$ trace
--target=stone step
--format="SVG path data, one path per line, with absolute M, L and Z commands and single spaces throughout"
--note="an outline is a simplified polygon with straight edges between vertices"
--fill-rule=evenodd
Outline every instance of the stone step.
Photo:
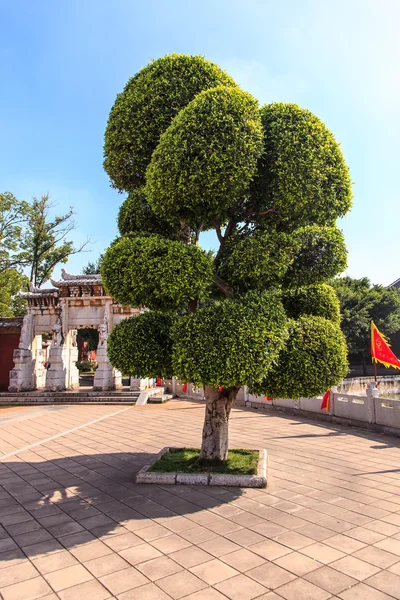
M 173 394 L 169 394 L 165 393 L 166 394 L 156 395 L 150 396 L 147 401 L 147 403 L 152 404 L 156 404 L 168 402 L 170 400 L 174 398 Z
M 128 397 L 122 398 L 109 397 L 105 396 L 99 397 L 72 397 L 74 398 L 67 397 L 63 398 L 57 397 L 58 398 L 50 397 L 26 397 L 22 398 L 15 395 L 14 397 L 0 398 L 0 406 L 18 405 L 19 406 L 37 405 L 74 404 L 102 404 L 131 405 L 136 403 L 137 397 L 134 396 L 129 399 Z

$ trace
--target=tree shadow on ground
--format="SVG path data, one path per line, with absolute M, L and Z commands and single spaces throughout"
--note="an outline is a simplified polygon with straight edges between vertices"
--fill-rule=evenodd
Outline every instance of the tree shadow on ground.
M 0 561 L 9 561 L 27 557 L 34 558 L 64 549 L 75 549 L 97 539 L 106 543 L 111 537 L 126 535 L 127 547 L 153 541 L 160 535 L 177 535 L 187 540 L 196 538 L 196 530 L 204 535 L 210 521 L 203 509 L 215 509 L 223 515 L 223 505 L 242 496 L 241 489 L 207 486 L 188 486 L 180 485 L 160 486 L 134 483 L 135 474 L 155 455 L 142 452 L 79 455 L 36 462 L 11 461 L 0 463 Z

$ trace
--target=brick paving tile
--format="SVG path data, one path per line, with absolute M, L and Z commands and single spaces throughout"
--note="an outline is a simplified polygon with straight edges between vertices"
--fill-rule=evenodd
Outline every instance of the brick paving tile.
M 247 529 L 241 529 L 237 531 L 225 534 L 225 537 L 229 539 L 240 546 L 247 547 L 265 540 L 265 537 L 251 530 Z
M 301 534 L 296 531 L 291 531 L 275 537 L 274 538 L 275 541 L 288 547 L 294 550 L 301 549 L 314 543 L 314 540 Z
M 269 521 L 265 521 L 257 526 L 251 526 L 251 529 L 265 537 L 269 538 L 273 538 L 277 536 L 288 532 L 289 530 L 286 528 Z M 329 530 L 329 536 L 331 536 L 331 532 Z M 301 530 L 296 530 L 299 531 Z
M 365 528 L 376 532 L 386 536 L 391 536 L 399 532 L 400 528 L 385 522 L 381 521 L 373 521 L 365 525 Z
M 265 564 L 266 561 L 258 555 L 244 548 L 238 551 L 228 554 L 224 555 L 221 560 L 241 572 L 243 572 L 261 565 L 261 564 Z
M 191 570 L 190 571 L 209 585 L 213 585 L 227 579 L 239 574 L 238 571 L 227 564 L 216 558 L 188 569 Z
M 154 581 L 173 574 L 183 570 L 182 567 L 173 560 L 166 556 L 162 556 L 140 564 L 135 567 L 151 581 Z
M 148 583 L 129 591 L 117 595 L 118 600 L 171 600 L 171 597 L 164 592 L 158 587 L 152 583 Z
M 1 593 L 3 600 L 35 600 L 42 597 L 47 594 L 51 594 L 52 591 L 50 587 L 42 577 L 37 577 L 35 578 L 2 588 Z
M 64 589 L 93 579 L 92 575 L 80 564 L 65 568 L 45 574 L 44 576 L 53 589 L 57 592 Z
M 381 571 L 381 572 L 369 578 L 365 583 L 372 587 L 373 587 L 392 596 L 397 599 L 400 599 L 400 576 L 390 572 L 386 571 Z
M 344 591 L 339 594 L 339 598 L 343 600 L 393 600 L 393 596 L 388 596 L 387 594 L 380 591 L 363 583 L 359 583 L 348 590 Z
M 214 555 L 212 556 L 220 557 L 224 555 L 241 549 L 241 547 L 233 542 L 223 537 L 218 537 L 198 544 L 199 547 L 208 553 Z
M 269 563 L 246 572 L 246 576 L 250 577 L 266 587 L 266 588 L 273 589 L 277 588 L 290 581 L 296 578 L 293 574 L 272 563 Z
M 400 575 L 400 562 L 397 563 L 388 568 L 389 571 L 398 575 Z
M 317 560 L 324 564 L 328 564 L 345 556 L 344 553 L 334 548 L 323 543 L 316 543 L 301 549 L 302 554 L 304 554 L 315 560 Z
M 348 535 L 337 535 L 332 537 L 324 540 L 324 544 L 331 546 L 336 549 L 347 554 L 353 553 L 363 548 L 365 548 L 365 544 L 347 536 Z
M 282 600 L 282 596 L 280 596 L 274 592 L 271 591 L 258 597 L 257 600 Z
M 356 558 L 352 556 L 347 556 L 343 558 L 330 564 L 331 567 L 343 573 L 360 581 L 362 581 L 371 576 L 377 573 L 380 569 L 371 564 Z
M 12 550 L 16 550 L 18 548 L 17 545 L 12 538 L 5 538 L 0 540 L 0 553 L 4 553 Z
M 394 554 L 398 556 L 400 556 L 400 540 L 398 540 L 391 538 L 387 538 L 387 539 L 380 541 L 373 545 L 377 548 L 379 548 L 385 550 Z
M 171 531 L 165 527 L 159 525 L 155 525 L 138 530 L 136 535 L 138 536 L 147 542 L 153 541 L 157 539 L 171 535 Z
M 29 532 L 24 534 L 16 535 L 13 540 L 21 547 L 39 543 L 45 541 L 49 540 L 53 541 L 54 539 L 50 533 L 43 528 L 37 531 Z
M 59 592 L 59 597 L 63 600 L 87 600 L 88 598 L 91 600 L 104 600 L 111 597 L 109 590 L 108 590 L 97 581 L 93 580 L 64 590 Z
M 218 590 L 231 600 L 252 600 L 257 597 L 266 592 L 266 588 L 257 582 L 242 574 L 241 574 L 216 584 L 215 587 Z
M 143 544 L 143 540 L 133 533 L 129 532 L 121 535 L 110 537 L 104 540 L 104 543 L 114 550 L 114 551 L 118 551 L 133 547 L 139 545 Z
M 123 550 L 118 553 L 131 564 L 134 565 L 162 556 L 161 552 L 149 544 L 146 543 Z
M 292 553 L 282 557 L 274 561 L 274 563 L 283 568 L 293 573 L 298 576 L 302 576 L 322 566 L 322 563 L 315 560 L 311 558 L 296 552 L 292 552 Z
M 25 563 L 1 569 L 0 572 L 0 589 L 7 586 L 36 577 L 40 574 L 38 572 L 35 568 L 28 560 Z
M 191 543 L 176 534 L 173 534 L 166 537 L 163 537 L 152 541 L 151 544 L 160 551 L 165 554 L 169 554 L 171 553 L 191 546 Z
M 363 560 L 383 569 L 387 568 L 399 561 L 399 557 L 391 553 L 373 546 L 368 546 L 357 552 L 353 553 L 353 557 Z
M 259 555 L 268 560 L 273 560 L 281 557 L 291 552 L 290 548 L 287 547 L 272 540 L 265 540 L 265 541 L 258 543 L 248 547 L 249 550 Z
M 337 594 L 358 583 L 356 580 L 327 566 L 322 567 L 305 575 L 306 580 L 328 591 L 332 594 Z
M 78 564 L 78 562 L 75 557 L 66 550 L 48 554 L 45 556 L 40 558 L 36 558 L 32 557 L 32 561 L 38 571 L 43 574 L 47 573 Z
M 170 554 L 169 557 L 185 568 L 189 568 L 211 560 L 214 557 L 200 548 L 193 546 L 192 547 L 181 550 Z
M 6 552 L 0 553 L 0 569 L 1 569 L 21 564 L 27 561 L 26 555 L 18 548 L 16 546 L 15 548 Z
M 87 561 L 84 565 L 86 569 L 87 569 L 97 578 L 107 574 L 116 572 L 120 570 L 126 569 L 131 565 L 127 562 L 117 554 L 113 554 L 104 556 Z
M 96 541 L 85 545 L 80 546 L 76 548 L 71 548 L 70 551 L 79 561 L 84 562 L 96 558 L 108 555 L 112 553 L 112 549 L 108 546 L 100 541 Z
M 362 527 L 357 527 L 347 531 L 346 535 L 366 544 L 373 544 L 384 539 L 386 536 L 376 532 Z
M 40 558 L 41 556 L 45 556 L 49 553 L 64 550 L 64 548 L 57 540 L 51 539 L 44 542 L 40 542 L 36 544 L 32 544 L 28 546 L 23 546 L 22 549 L 27 556 L 31 558 Z
M 277 592 L 281 596 L 287 600 L 325 600 L 331 596 L 331 593 L 303 579 L 297 579 L 281 587 Z
M 206 588 L 204 589 L 189 595 L 184 598 L 184 600 L 226 600 L 226 595 L 223 595 L 215 589 L 211 588 Z
M 188 571 L 183 571 L 164 578 L 157 581 L 157 585 L 167 594 L 176 600 L 207 587 L 206 583 Z
M 106 575 L 99 578 L 100 583 L 110 591 L 114 596 L 148 583 L 148 579 L 133 567 L 129 567 L 129 568 Z

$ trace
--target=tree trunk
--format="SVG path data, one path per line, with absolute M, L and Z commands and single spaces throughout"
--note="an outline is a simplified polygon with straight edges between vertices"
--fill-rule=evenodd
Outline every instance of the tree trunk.
M 230 412 L 233 404 L 239 391 L 240 387 L 231 387 L 220 391 L 216 388 L 209 386 L 205 386 L 206 406 L 206 411 L 202 437 L 202 444 L 199 461 L 223 461 L 227 459 L 228 451 L 228 429 Z

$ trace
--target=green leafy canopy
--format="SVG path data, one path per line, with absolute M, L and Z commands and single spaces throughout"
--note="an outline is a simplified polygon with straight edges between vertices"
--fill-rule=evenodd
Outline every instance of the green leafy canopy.
M 122 236 L 109 247 L 102 261 L 101 274 L 108 293 L 123 304 L 142 305 L 165 314 L 161 338 L 156 329 L 159 313 L 149 322 L 148 337 L 137 333 L 135 325 L 127 324 L 109 353 L 112 364 L 123 371 L 148 376 L 167 372 L 200 385 L 231 387 L 249 384 L 256 390 L 279 396 L 312 395 L 335 384 L 347 371 L 346 348 L 339 326 L 338 300 L 334 291 L 326 283 L 345 270 L 347 255 L 343 234 L 335 222 L 350 209 L 352 195 L 349 171 L 338 143 L 323 122 L 311 112 L 294 104 L 272 103 L 259 109 L 257 101 L 216 65 L 201 57 L 174 54 L 155 60 L 130 79 L 111 110 L 105 136 L 104 165 L 114 187 L 129 194 L 119 210 L 118 225 Z M 213 255 L 204 252 L 197 245 L 201 231 L 214 228 L 220 244 Z M 122 341 L 123 334 L 139 340 L 145 357 L 144 363 L 133 345 Z M 161 342 L 171 350 L 172 364 L 162 351 Z M 156 368 L 151 359 L 151 353 L 159 358 Z

